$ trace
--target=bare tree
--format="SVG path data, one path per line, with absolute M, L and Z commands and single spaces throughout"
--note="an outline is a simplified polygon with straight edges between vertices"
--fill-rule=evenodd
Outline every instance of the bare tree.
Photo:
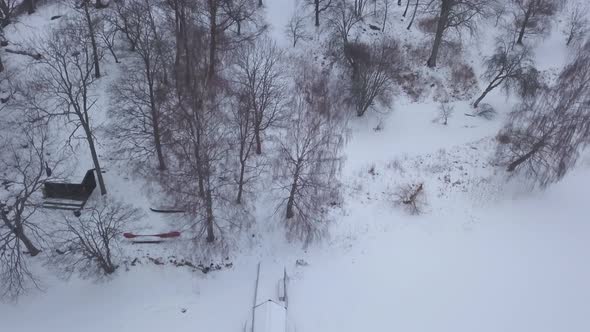
M 257 9 L 257 7 L 254 0 L 226 0 L 222 1 L 222 5 L 226 14 L 233 22 L 236 26 L 236 32 L 239 37 L 242 33 L 242 27 L 243 23 L 250 20 L 255 21 L 255 16 Z
M 235 105 L 232 109 L 232 114 L 231 118 L 233 126 L 232 134 L 234 134 L 237 147 L 237 153 L 239 165 L 236 179 L 237 187 L 236 203 L 241 204 L 245 186 L 249 183 L 252 178 L 250 174 L 256 171 L 256 167 L 251 167 L 249 160 L 255 144 L 255 136 L 253 128 L 255 119 L 254 113 L 248 101 L 249 99 L 246 92 L 238 91 L 235 100 Z
M 172 63 L 171 46 L 164 37 L 154 15 L 155 7 L 149 0 L 144 1 L 132 3 L 132 7 L 127 10 L 122 9 L 118 12 L 127 13 L 125 17 L 129 31 L 127 36 L 133 41 L 135 58 L 134 64 L 125 67 L 125 73 L 113 88 L 116 96 L 116 111 L 112 112 L 115 116 L 115 135 L 131 143 L 131 148 L 127 150 L 133 154 L 145 154 L 157 157 L 159 171 L 167 169 L 163 148 L 162 138 L 164 110 L 170 91 L 168 73 L 168 68 Z
M 248 105 L 253 111 L 254 119 L 253 128 L 256 144 L 256 153 L 260 155 L 262 152 L 262 139 L 266 130 L 273 126 L 280 117 L 283 105 L 282 100 L 285 95 L 285 88 L 284 75 L 282 74 L 281 61 L 284 54 L 271 39 L 265 37 L 253 43 L 245 45 L 237 51 L 236 60 L 237 71 L 235 77 L 235 79 L 248 99 Z
M 302 41 L 309 40 L 311 37 L 309 33 L 307 32 L 305 22 L 304 24 L 305 17 L 299 14 L 298 8 L 296 8 L 293 14 L 289 20 L 285 28 L 286 35 L 292 40 L 292 46 L 295 47 L 298 41 Z
M 299 90 L 291 99 L 292 119 L 286 134 L 280 141 L 280 162 L 277 166 L 277 171 L 281 180 L 281 188 L 285 193 L 285 198 L 281 200 L 280 207 L 285 215 L 286 223 L 289 235 L 303 240 L 307 243 L 322 235 L 328 211 L 328 206 L 338 203 L 339 191 L 339 184 L 338 177 L 342 161 L 340 150 L 343 143 L 343 139 L 336 121 L 332 121 L 316 108 L 318 104 L 308 102 L 309 98 Z
M 326 11 L 330 9 L 332 5 L 332 0 L 306 0 L 307 4 L 312 7 L 314 12 L 314 23 L 316 27 L 320 27 L 320 20 L 319 18 L 321 13 Z
M 493 0 L 437 0 L 432 2 L 438 5 L 438 12 L 436 32 L 430 57 L 427 62 L 427 66 L 432 68 L 436 67 L 439 50 L 444 37 L 445 32 L 450 29 L 454 29 L 458 31 L 466 29 L 473 33 L 476 30 L 477 20 L 485 15 L 488 11 L 489 7 Z
M 119 35 L 120 30 L 117 25 L 116 20 L 116 12 L 109 11 L 108 13 L 103 15 L 100 21 L 100 24 L 97 28 L 97 33 L 104 46 L 108 49 L 116 63 L 120 63 L 119 59 L 116 54 L 115 49 Z
M 94 68 L 92 41 L 79 24 L 69 24 L 64 27 L 53 31 L 49 34 L 45 42 L 37 47 L 43 55 L 39 62 L 34 78 L 30 83 L 32 89 L 35 93 L 28 96 L 31 106 L 45 113 L 51 117 L 61 117 L 74 127 L 70 136 L 70 140 L 74 138 L 80 127 L 83 132 L 83 139 L 87 142 L 91 155 L 102 196 L 107 193 L 97 152 L 94 132 L 95 128 L 91 121 L 91 114 L 96 102 L 92 90 L 96 77 L 92 75 Z
M 202 8 L 197 10 L 205 13 L 206 28 L 208 31 L 208 67 L 207 78 L 214 83 L 217 79 L 217 67 L 220 62 L 219 52 L 229 49 L 242 42 L 251 41 L 260 35 L 266 29 L 266 25 L 260 25 L 256 16 L 257 11 L 253 9 L 251 0 L 207 0 Z M 248 33 L 244 33 L 244 22 L 251 22 L 253 27 Z M 235 36 L 228 33 L 230 29 L 235 23 L 238 27 Z M 240 6 L 235 4 L 240 2 Z
M 12 20 L 15 14 L 15 11 L 20 3 L 16 0 L 0 0 L 0 25 L 3 29 L 5 27 L 12 22 Z
M 175 163 L 167 176 L 164 184 L 169 192 L 174 196 L 177 206 L 188 212 L 194 219 L 192 226 L 195 233 L 195 240 L 200 240 L 205 234 L 207 243 L 213 243 L 216 238 L 216 233 L 221 234 L 222 228 L 220 223 L 221 219 L 216 217 L 216 211 L 222 212 L 223 206 L 227 201 L 227 192 L 223 190 L 231 183 L 231 170 L 226 167 L 231 141 L 226 125 L 231 122 L 221 108 L 220 104 L 214 103 L 209 99 L 202 99 L 207 90 L 196 91 L 195 99 L 178 105 L 179 109 L 173 120 L 171 131 L 174 133 L 170 149 Z M 202 100 L 204 104 L 195 104 Z
M 439 113 L 434 122 L 438 122 L 446 126 L 448 123 L 449 118 L 453 115 L 454 111 L 454 106 L 449 104 L 448 102 L 442 102 L 439 106 L 438 111 L 439 109 Z
M 92 57 L 94 69 L 94 76 L 99 79 L 101 75 L 100 68 L 100 61 L 102 58 L 101 50 L 99 47 L 97 40 L 97 32 L 98 28 L 97 26 L 100 20 L 100 17 L 93 15 L 93 11 L 96 7 L 91 5 L 91 0 L 83 0 L 79 2 L 72 2 L 73 8 L 81 14 L 85 23 L 84 25 L 87 31 L 78 30 L 79 33 L 85 33 L 89 39 L 91 45 L 92 51 Z
M 365 9 L 367 3 L 366 0 L 354 0 L 353 5 L 353 11 L 358 18 L 363 17 Z
M 554 86 L 544 89 L 534 98 L 525 99 L 510 115 L 507 123 L 498 136 L 499 143 L 497 153 L 499 163 L 507 167 L 507 172 L 521 172 L 525 174 L 536 183 L 543 187 L 551 183 L 559 181 L 576 163 L 580 150 L 587 146 L 590 141 L 590 114 L 588 110 L 590 103 L 590 43 L 587 43 L 583 49 L 579 51 L 574 60 L 564 68 Z
M 527 34 L 541 34 L 547 32 L 551 24 L 550 19 L 559 9 L 561 0 L 512 0 L 515 6 L 514 19 L 514 25 L 518 30 L 517 44 L 522 44 L 524 36 Z
M 118 267 L 117 260 L 120 255 L 118 243 L 122 237 L 122 233 L 129 230 L 142 216 L 140 210 L 111 197 L 96 201 L 84 208 L 84 213 L 79 217 L 66 215 L 59 228 L 53 235 L 56 242 L 56 251 L 52 258 L 56 264 L 63 267 L 68 274 L 78 270 L 82 273 L 92 275 L 99 271 L 104 275 L 112 274 Z
M 565 32 L 567 40 L 566 41 L 566 45 L 569 46 L 573 42 L 580 41 L 587 35 L 590 30 L 590 13 L 588 5 L 584 5 L 579 3 L 574 3 L 570 1 L 568 8 Z
M 355 12 L 354 7 L 344 0 L 336 0 L 329 17 L 329 25 L 334 32 L 338 42 L 339 42 L 342 48 L 349 42 L 349 38 L 352 30 L 358 23 L 362 21 L 362 17 L 358 16 Z
M 490 82 L 484 91 L 474 102 L 473 107 L 477 108 L 480 102 L 492 91 L 496 88 L 502 86 L 506 93 L 510 93 L 510 91 L 517 90 L 521 96 L 534 95 L 540 83 L 537 70 L 534 65 L 533 55 L 528 47 L 524 46 L 516 46 L 511 42 L 506 42 L 504 38 L 499 38 L 496 43 L 496 52 L 491 56 L 486 58 L 484 62 L 486 69 L 483 75 L 484 79 Z
M 390 91 L 391 89 L 402 61 L 402 57 L 397 42 L 393 40 L 385 39 L 384 40 L 373 42 L 370 46 L 360 42 L 352 43 L 348 43 L 345 48 L 345 55 L 350 73 L 350 100 L 356 112 L 359 117 L 365 114 L 368 109 L 374 105 L 377 100 L 388 106 L 390 99 Z
M 43 126 L 26 123 L 22 125 L 12 124 L 10 128 L 11 132 L 8 137 L 0 137 L 3 143 L 0 147 L 0 277 L 0 297 L 6 297 L 14 299 L 31 287 L 38 287 L 38 281 L 29 267 L 28 256 L 37 256 L 41 251 L 44 240 L 44 232 L 35 219 L 37 208 L 40 204 L 40 191 L 47 176 L 47 170 L 51 161 L 47 159 L 49 142 L 46 130 Z
M 216 238 L 215 227 L 219 228 L 215 214 L 215 198 L 218 197 L 221 179 L 225 179 L 227 175 L 222 168 L 216 168 L 221 161 L 225 161 L 227 138 L 222 126 L 226 122 L 225 115 L 219 108 L 219 99 L 217 95 L 224 86 L 216 72 L 217 52 L 225 49 L 220 48 L 217 40 L 218 28 L 218 2 L 208 4 L 204 7 L 194 7 L 195 3 L 187 3 L 183 1 L 172 0 L 167 3 L 174 11 L 176 47 L 175 62 L 175 94 L 177 98 L 169 127 L 172 134 L 169 150 L 172 155 L 169 174 L 163 184 L 168 192 L 173 195 L 178 206 L 188 212 L 193 218 L 192 226 L 195 231 L 195 240 L 200 240 L 205 233 L 207 243 L 213 243 Z M 206 10 L 205 22 L 196 19 L 202 17 L 202 9 Z M 216 63 L 209 63 L 212 58 Z M 212 52 L 209 47 L 216 48 Z

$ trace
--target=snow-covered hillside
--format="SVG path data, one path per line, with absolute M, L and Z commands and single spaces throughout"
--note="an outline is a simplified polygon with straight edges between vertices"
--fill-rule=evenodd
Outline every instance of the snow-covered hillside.
M 76 273 L 69 279 L 61 278 L 62 272 L 39 256 L 30 263 L 42 290 L 32 289 L 15 302 L 0 300 L 0 331 L 111 332 L 136 331 L 243 331 L 251 316 L 257 268 L 259 261 L 267 273 L 281 275 L 284 267 L 289 275 L 288 331 L 323 332 L 396 331 L 582 332 L 590 330 L 590 266 L 588 202 L 590 195 L 590 157 L 583 153 L 577 166 L 561 181 L 543 190 L 533 187 L 525 176 L 508 177 L 504 169 L 494 164 L 497 134 L 519 97 L 495 90 L 485 98 L 499 113 L 492 121 L 473 116 L 471 103 L 487 82 L 472 87 L 473 93 L 450 98 L 454 111 L 446 126 L 434 120 L 439 114 L 440 100 L 454 94 L 448 67 L 429 69 L 422 65 L 414 69 L 427 92 L 416 98 L 397 88 L 390 109 L 379 108 L 347 121 L 347 138 L 343 151 L 345 159 L 341 175 L 343 200 L 339 207 L 330 210 L 331 223 L 325 237 L 310 244 L 288 240 L 277 212 L 272 181 L 260 180 L 260 191 L 253 200 L 255 224 L 236 233 L 224 248 L 207 249 L 206 244 L 193 245 L 193 240 L 185 236 L 159 244 L 135 245 L 122 241 L 123 262 L 115 273 L 107 277 L 81 277 Z M 105 140 L 97 149 L 104 158 L 105 178 L 110 194 L 140 209 L 143 214 L 133 231 L 147 233 L 191 230 L 190 221 L 178 214 L 156 214 L 148 209 L 162 198 L 156 183 L 128 170 L 125 161 L 105 158 L 117 143 Z M 298 4 L 293 0 L 266 0 L 261 10 L 269 25 L 269 34 L 290 55 L 318 59 L 328 31 L 314 30 L 311 11 L 305 13 L 311 37 L 293 48 L 284 27 Z M 5 28 L 6 39 L 17 45 L 26 45 L 60 23 L 49 18 L 73 11 L 65 3 L 40 6 L 36 12 Z M 550 34 L 533 42 L 538 69 L 554 75 L 572 56 L 564 41 L 565 12 L 558 15 Z M 407 32 L 408 19 L 400 20 L 405 7 L 391 1 L 385 32 L 371 30 L 369 24 L 381 25 L 381 19 L 370 17 L 357 28 L 361 38 L 377 38 L 383 34 L 395 35 L 404 46 L 429 43 L 432 38 L 416 26 Z M 493 51 L 493 40 L 499 29 L 491 19 L 483 21 L 476 36 L 462 35 L 461 57 L 474 68 L 477 78 L 483 73 L 482 59 Z M 398 187 L 423 182 L 427 202 L 421 214 L 412 215 L 396 202 Z M 120 65 L 105 56 L 104 74 L 97 89 L 98 106 L 108 108 L 112 100 L 110 85 L 120 77 Z M 74 147 L 80 160 L 68 160 L 68 172 L 76 176 L 93 167 L 84 143 Z M 17 54 L 1 54 L 6 68 L 26 71 L 34 60 Z M 59 212 L 39 211 L 50 222 L 64 217 Z M 102 127 L 111 125 L 107 111 L 95 116 Z M 199 263 L 213 270 L 203 273 Z M 107 137 L 102 130 L 96 136 Z

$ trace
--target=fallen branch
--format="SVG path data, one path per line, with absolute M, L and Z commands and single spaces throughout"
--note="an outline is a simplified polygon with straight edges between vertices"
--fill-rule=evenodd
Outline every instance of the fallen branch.
M 36 60 L 40 60 L 42 57 L 42 55 L 38 53 L 33 53 L 25 51 L 19 50 L 14 50 L 7 48 L 5 50 L 6 52 L 15 54 L 28 56 Z

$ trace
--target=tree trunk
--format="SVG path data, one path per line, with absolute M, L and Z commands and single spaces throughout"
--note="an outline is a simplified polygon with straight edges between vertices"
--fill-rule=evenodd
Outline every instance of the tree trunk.
M 214 228 L 214 218 L 212 204 L 213 206 L 212 200 L 212 196 L 210 186 L 210 184 L 208 184 L 206 199 L 206 225 L 207 235 L 206 240 L 209 244 L 215 241 Z
M 477 108 L 479 104 L 487 95 L 489 93 L 495 88 L 501 84 L 504 79 L 505 78 L 499 78 L 498 74 L 487 87 L 482 94 L 477 99 L 474 103 L 472 107 Z
M 319 10 L 320 0 L 314 0 L 315 8 L 315 26 L 318 27 L 320 26 L 319 19 Z
M 99 259 L 100 265 L 106 275 L 109 275 L 115 272 L 116 269 L 114 265 L 109 258 L 99 257 Z
M 160 132 L 159 118 L 159 114 L 155 114 L 152 116 L 155 116 L 154 121 L 154 126 L 153 133 L 154 137 L 155 145 L 158 161 L 158 168 L 161 172 L 162 171 L 166 170 L 167 168 L 164 156 L 162 150 Z
M 84 1 L 84 9 L 89 32 L 91 40 L 92 47 L 93 53 L 93 58 L 95 70 L 95 76 L 96 78 L 100 78 L 99 60 L 98 53 L 98 49 L 96 40 L 95 36 L 94 27 L 91 20 L 90 13 L 88 7 L 88 1 Z
M 258 6 L 261 7 L 263 6 L 263 1 L 261 0 L 258 1 Z
M 406 17 L 407 13 L 409 8 L 410 0 L 407 0 L 405 10 L 402 16 L 405 17 Z
M 411 20 L 407 28 L 407 30 L 411 30 L 410 29 L 415 19 L 417 12 L 417 11 L 419 4 L 419 0 L 416 0 L 416 2 L 413 13 Z
M 29 254 L 29 255 L 33 257 L 37 255 L 42 251 L 36 247 L 29 238 L 25 235 L 24 231 L 21 226 L 17 227 L 16 226 L 15 232 L 16 230 L 15 234 L 22 243 L 23 243 Z
M 86 133 L 86 138 L 88 143 L 96 173 L 98 179 L 100 191 L 101 191 L 101 195 L 106 195 L 107 192 L 101 168 L 96 150 L 94 143 L 93 137 L 88 124 L 84 124 L 84 129 Z
M 261 139 L 260 130 L 259 126 L 256 126 L 255 131 L 256 149 L 256 153 L 257 155 L 261 155 L 262 152 L 261 147 Z
M 33 257 L 37 255 L 42 251 L 38 249 L 26 235 L 22 226 L 22 223 L 17 220 L 14 226 L 8 218 L 6 214 L 7 213 L 0 209 L 0 218 L 4 223 L 5 225 L 24 245 L 29 254 Z M 17 213 L 23 213 L 21 211 Z
M 286 218 L 289 219 L 293 217 L 294 217 L 294 212 L 295 196 L 298 186 L 300 167 L 300 162 L 298 159 L 297 163 L 293 181 L 291 188 L 290 193 L 287 204 L 286 214 Z
M 437 59 L 440 46 L 442 42 L 443 35 L 446 28 L 452 4 L 452 0 L 442 0 L 441 7 L 441 11 L 439 19 L 437 24 L 437 28 L 432 50 L 430 57 L 427 62 L 427 66 L 430 68 L 436 67 L 437 63 Z
M 24 0 L 26 1 L 27 13 L 30 15 L 34 13 L 35 13 L 36 8 L 35 4 L 35 0 Z
M 537 143 L 536 143 L 530 151 L 522 156 L 511 162 L 507 168 L 507 171 L 510 172 L 514 171 L 516 168 L 529 159 L 542 147 L 543 143 L 542 141 Z
M 4 67 L 1 57 L 0 58 L 0 72 L 3 72 L 4 71 Z
M 210 8 L 209 6 L 210 33 L 209 56 L 209 60 L 207 76 L 209 82 L 214 78 L 215 72 L 216 53 L 217 37 L 217 0 L 209 0 Z
M 383 32 L 384 31 L 387 20 L 388 12 L 388 6 L 389 8 L 388 1 L 390 0 L 386 0 L 385 4 L 384 13 L 384 17 L 381 31 Z
M 236 202 L 241 205 L 242 199 L 243 190 L 244 178 L 246 162 L 244 161 L 240 161 L 240 173 L 238 187 L 238 192 Z
M 525 34 L 526 28 L 527 26 L 532 13 L 532 9 L 533 3 L 531 0 L 531 3 L 527 9 L 523 22 L 522 26 L 520 30 L 519 35 L 517 42 L 517 44 L 522 45 L 523 43 L 523 38 Z
M 150 69 L 151 65 L 149 61 L 144 61 L 146 68 L 146 76 L 148 82 L 150 103 L 150 108 L 152 120 L 153 137 L 159 166 L 158 165 L 158 169 L 162 171 L 167 169 L 162 150 L 161 143 L 160 128 L 160 124 L 159 120 L 160 116 L 159 111 L 157 110 L 155 97 L 154 94 L 154 84 Z

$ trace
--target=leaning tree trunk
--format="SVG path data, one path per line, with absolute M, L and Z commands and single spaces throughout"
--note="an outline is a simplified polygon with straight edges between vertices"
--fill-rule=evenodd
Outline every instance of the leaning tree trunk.
M 88 143 L 96 173 L 98 179 L 100 191 L 101 191 L 101 195 L 106 195 L 107 192 L 101 168 L 96 150 L 93 138 L 92 132 L 90 131 L 89 124 L 85 123 L 83 126 L 86 134 L 86 138 Z
M 90 15 L 90 13 L 88 7 L 88 2 L 84 0 L 84 7 L 85 15 L 91 40 L 91 42 L 93 53 L 93 58 L 95 70 L 95 77 L 98 78 L 100 77 L 99 59 L 98 52 L 97 42 L 96 41 L 94 29 Z
M 511 172 L 515 170 L 515 169 L 535 155 L 543 145 L 543 141 L 540 141 L 534 145 L 530 151 L 515 160 L 508 165 L 507 170 L 509 172 Z
M 474 103 L 472 107 L 477 108 L 479 104 L 487 95 L 489 93 L 494 89 L 500 85 L 504 79 L 505 78 L 500 78 L 500 75 L 497 75 L 487 87 L 481 95 L 477 99 Z
M 436 67 L 437 63 L 437 59 L 444 32 L 447 26 L 449 16 L 452 4 L 452 0 L 442 0 L 441 7 L 441 11 L 440 16 L 438 20 L 436 33 L 430 57 L 427 62 L 427 66 L 431 68 Z
M 5 224 L 13 231 L 16 236 L 24 245 L 28 252 L 30 256 L 36 256 L 41 252 L 26 235 L 21 221 L 20 220 L 20 215 L 22 215 L 23 210 L 19 210 L 18 215 L 14 227 L 10 227 L 10 223 L 4 214 L 3 217 Z
M 33 257 L 37 255 L 42 251 L 36 247 L 28 237 L 24 234 L 24 230 L 20 229 L 21 230 L 17 230 L 16 236 L 17 236 L 19 240 L 23 243 L 29 254 L 29 255 Z
M 0 209 L 0 218 L 4 223 L 5 226 L 17 237 L 19 241 L 23 243 L 30 256 L 34 256 L 38 255 L 42 250 L 38 249 L 26 235 L 23 227 L 21 222 L 17 219 L 14 224 L 9 220 L 6 214 L 7 213 Z M 16 213 L 23 213 L 21 211 Z

